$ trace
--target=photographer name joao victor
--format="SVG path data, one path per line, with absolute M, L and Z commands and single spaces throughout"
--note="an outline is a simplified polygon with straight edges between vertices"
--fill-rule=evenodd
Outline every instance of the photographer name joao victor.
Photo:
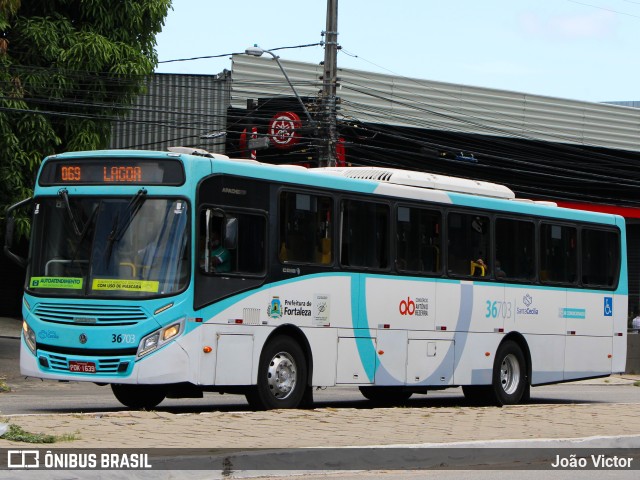
M 575 453 L 568 456 L 564 456 L 556 455 L 556 459 L 551 465 L 552 468 L 570 469 L 579 468 L 600 468 L 604 469 L 619 468 L 626 468 L 630 469 L 634 459 L 631 457 L 607 456 L 603 454 L 596 455 L 592 454 L 587 457 L 577 457 Z

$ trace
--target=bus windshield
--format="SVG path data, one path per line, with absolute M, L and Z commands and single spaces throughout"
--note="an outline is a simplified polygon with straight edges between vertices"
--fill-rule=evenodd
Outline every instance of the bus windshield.
M 35 204 L 30 260 L 27 275 L 27 289 L 32 293 L 43 295 L 137 298 L 171 294 L 183 290 L 189 282 L 188 233 L 188 220 L 187 203 L 184 199 L 147 198 L 145 189 L 141 189 L 135 196 L 124 198 L 69 197 L 64 190 L 58 197 L 40 198 Z

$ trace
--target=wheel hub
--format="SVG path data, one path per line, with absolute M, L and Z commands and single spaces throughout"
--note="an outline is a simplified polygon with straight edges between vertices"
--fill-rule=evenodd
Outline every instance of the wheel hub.
M 500 379 L 502 387 L 505 393 L 511 395 L 516 391 L 520 382 L 520 365 L 515 355 L 509 354 L 503 359 L 500 370 Z
M 295 362 L 292 356 L 285 352 L 280 352 L 274 356 L 270 363 L 267 374 L 268 376 L 268 384 L 271 394 L 276 398 L 280 400 L 287 398 L 294 390 L 297 380 L 297 371 Z

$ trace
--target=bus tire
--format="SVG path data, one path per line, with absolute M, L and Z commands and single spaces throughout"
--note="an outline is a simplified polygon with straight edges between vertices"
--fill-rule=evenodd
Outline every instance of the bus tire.
M 406 402 L 411 397 L 412 392 L 404 390 L 403 387 L 367 386 L 361 386 L 359 389 L 363 396 L 367 399 L 375 403 L 382 404 L 396 404 Z
M 521 348 L 515 341 L 507 340 L 500 345 L 496 353 L 493 370 L 493 378 L 492 385 L 495 398 L 495 402 L 498 406 L 519 404 L 526 397 L 528 386 L 527 371 L 527 367 L 525 358 Z
M 300 406 L 307 392 L 307 380 L 308 370 L 304 352 L 298 343 L 289 336 L 278 336 L 269 341 L 262 351 L 258 367 L 257 385 L 250 387 L 246 394 L 247 400 L 252 408 L 259 409 L 277 409 L 296 408 Z
M 149 410 L 154 408 L 162 402 L 166 396 L 166 390 L 163 386 L 157 385 L 141 385 L 119 384 L 111 384 L 112 391 L 117 400 L 128 408 L 138 410 L 142 409 Z

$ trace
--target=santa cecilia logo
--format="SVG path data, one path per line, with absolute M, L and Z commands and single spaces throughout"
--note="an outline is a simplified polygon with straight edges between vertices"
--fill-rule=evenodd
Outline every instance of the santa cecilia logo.
M 268 308 L 268 315 L 270 318 L 277 319 L 282 317 L 282 307 L 281 302 L 278 296 L 274 296 L 271 301 Z

